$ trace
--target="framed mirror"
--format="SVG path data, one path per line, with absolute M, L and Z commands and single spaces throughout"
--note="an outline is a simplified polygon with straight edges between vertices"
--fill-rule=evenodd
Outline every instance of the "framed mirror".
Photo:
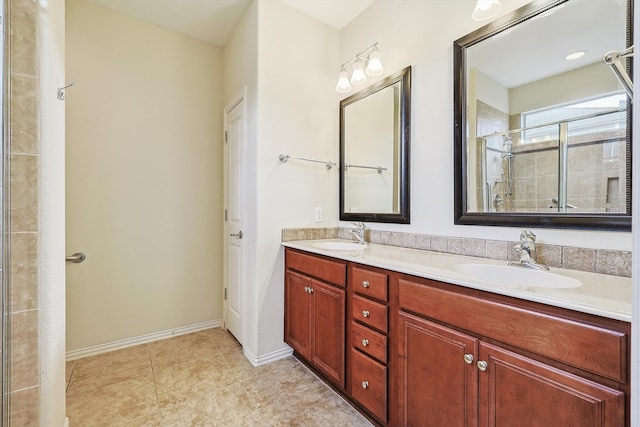
M 341 101 L 340 106 L 340 220 L 410 224 L 409 154 L 411 107 L 411 66 L 400 71 Z
M 455 188 L 454 223 L 461 224 L 631 230 L 631 92 L 624 87 L 634 84 L 627 77 L 631 75 L 633 0 L 592 1 L 588 0 L 537 0 L 454 42 L 454 182 Z M 603 59 L 611 52 L 616 64 L 607 64 Z

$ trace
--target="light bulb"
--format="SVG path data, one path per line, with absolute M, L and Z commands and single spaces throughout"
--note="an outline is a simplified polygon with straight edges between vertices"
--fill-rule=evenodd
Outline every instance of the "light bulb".
M 343 68 L 342 68 L 338 76 L 338 81 L 336 87 L 336 91 L 340 93 L 346 93 L 350 91 L 351 91 L 352 87 L 349 81 L 347 71 Z
M 472 19 L 476 21 L 481 21 L 489 19 L 497 15 L 501 11 L 502 5 L 500 0 L 477 0 L 475 8 L 472 14 Z
M 367 78 L 364 71 L 364 66 L 359 56 L 354 63 L 353 68 L 352 75 L 350 80 L 352 84 L 357 85 L 363 84 L 367 82 Z
M 383 69 L 381 61 L 381 55 L 377 48 L 368 55 L 368 61 L 367 66 L 365 71 L 367 75 L 372 76 L 378 76 L 383 73 Z

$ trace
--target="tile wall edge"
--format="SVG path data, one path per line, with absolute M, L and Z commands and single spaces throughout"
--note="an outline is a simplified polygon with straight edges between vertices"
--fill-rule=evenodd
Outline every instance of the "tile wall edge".
M 469 256 L 504 261 L 515 260 L 515 253 L 511 248 L 519 242 L 473 238 L 432 235 L 374 230 L 367 230 L 366 240 L 371 243 Z M 583 248 L 578 247 L 542 244 L 537 245 L 538 251 L 538 261 L 551 267 L 562 268 L 625 277 L 631 277 L 632 261 L 631 251 Z M 282 241 L 310 240 L 339 238 L 350 239 L 349 228 L 288 228 L 282 229 Z

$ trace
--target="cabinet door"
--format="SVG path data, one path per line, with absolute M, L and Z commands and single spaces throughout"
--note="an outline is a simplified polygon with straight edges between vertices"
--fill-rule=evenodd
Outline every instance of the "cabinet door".
M 503 427 L 521 425 L 546 427 L 553 426 L 572 426 L 589 427 L 593 426 L 614 427 L 624 426 L 624 393 L 601 385 L 566 372 L 485 343 L 480 343 L 480 360 L 486 363 L 486 371 L 479 373 L 480 411 L 481 425 Z
M 472 337 L 414 316 L 400 312 L 398 329 L 399 387 L 400 425 L 407 426 L 436 427 L 472 427 L 477 425 L 477 370 L 473 357 L 477 354 L 478 340 Z
M 312 347 L 312 362 L 338 385 L 344 388 L 345 356 L 345 290 L 313 280 L 311 284 L 312 292 Z
M 300 354 L 308 359 L 311 355 L 311 334 L 310 325 L 311 307 L 311 295 L 307 290 L 311 288 L 311 279 L 305 276 L 287 270 L 285 277 L 285 341 Z

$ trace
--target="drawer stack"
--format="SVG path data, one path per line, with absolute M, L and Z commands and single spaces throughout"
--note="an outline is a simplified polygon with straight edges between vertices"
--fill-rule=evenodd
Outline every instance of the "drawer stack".
M 350 329 L 350 364 L 351 396 L 366 408 L 377 418 L 385 424 L 387 420 L 387 385 L 388 341 L 388 275 L 381 272 L 354 266 L 349 277 L 349 289 L 351 296 Z

